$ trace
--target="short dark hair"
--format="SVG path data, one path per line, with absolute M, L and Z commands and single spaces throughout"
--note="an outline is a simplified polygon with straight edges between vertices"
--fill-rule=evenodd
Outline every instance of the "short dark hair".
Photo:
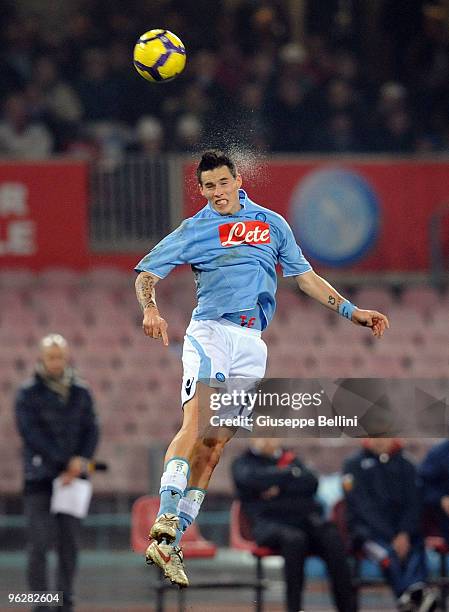
M 229 168 L 231 175 L 236 179 L 237 173 L 235 164 L 231 158 L 223 152 L 218 150 L 209 150 L 204 152 L 198 165 L 196 172 L 198 183 L 201 184 L 201 176 L 202 172 L 225 166 Z

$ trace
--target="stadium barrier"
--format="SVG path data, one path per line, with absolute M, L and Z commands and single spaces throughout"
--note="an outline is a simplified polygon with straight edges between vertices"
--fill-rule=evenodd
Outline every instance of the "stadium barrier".
M 244 185 L 252 199 L 284 215 L 292 226 L 306 255 L 322 272 L 400 274 L 429 274 L 436 252 L 446 281 L 449 261 L 449 244 L 447 240 L 447 216 L 442 203 L 447 202 L 447 178 L 449 163 L 444 157 L 426 160 L 359 157 L 282 158 L 273 157 L 262 161 L 244 160 L 240 167 L 244 178 Z M 132 155 L 119 160 L 99 161 L 92 163 L 65 161 L 0 163 L 0 268 L 15 267 L 40 270 L 56 266 L 82 270 L 98 266 L 112 265 L 130 270 L 145 252 L 184 218 L 197 212 L 205 203 L 198 193 L 193 163 L 185 157 L 172 155 L 148 157 Z M 432 217 L 443 231 L 434 231 L 430 240 L 429 227 Z

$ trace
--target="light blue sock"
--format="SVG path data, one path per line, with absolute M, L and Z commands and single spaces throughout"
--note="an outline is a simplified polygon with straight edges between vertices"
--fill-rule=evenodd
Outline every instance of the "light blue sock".
M 195 520 L 198 514 L 206 493 L 206 490 L 193 487 L 186 490 L 185 495 L 179 502 L 177 511 L 179 518 L 179 529 L 177 529 L 177 533 L 174 545 L 178 546 L 183 535 L 186 530 Z
M 164 473 L 161 478 L 160 497 L 160 506 L 157 516 L 166 513 L 177 514 L 177 508 L 179 503 L 183 496 L 188 480 L 190 469 L 188 460 L 178 457 L 174 457 L 167 462 Z
M 157 516 L 166 513 L 177 514 L 177 510 L 178 504 L 182 496 L 178 491 L 168 489 L 160 492 L 160 505 L 159 510 Z

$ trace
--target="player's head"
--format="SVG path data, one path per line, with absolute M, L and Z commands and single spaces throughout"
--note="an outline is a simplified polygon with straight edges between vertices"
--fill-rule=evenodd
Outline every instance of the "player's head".
M 64 337 L 59 334 L 49 334 L 41 339 L 39 346 L 40 348 L 40 358 L 47 373 L 50 377 L 58 378 L 63 375 L 65 369 L 68 363 L 69 352 L 68 349 L 68 344 Z
M 210 203 L 213 208 L 222 215 L 227 215 L 236 213 L 240 208 L 239 194 L 238 191 L 242 183 L 242 179 L 236 168 L 235 164 L 232 159 L 221 151 L 212 150 L 204 152 L 196 171 L 200 192 Z

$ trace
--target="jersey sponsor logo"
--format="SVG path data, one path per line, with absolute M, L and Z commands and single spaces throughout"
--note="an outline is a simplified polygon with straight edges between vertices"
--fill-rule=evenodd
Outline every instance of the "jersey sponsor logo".
M 223 224 L 219 226 L 219 234 L 221 245 L 225 247 L 246 244 L 265 244 L 270 243 L 270 225 L 261 221 L 239 221 L 241 222 Z

